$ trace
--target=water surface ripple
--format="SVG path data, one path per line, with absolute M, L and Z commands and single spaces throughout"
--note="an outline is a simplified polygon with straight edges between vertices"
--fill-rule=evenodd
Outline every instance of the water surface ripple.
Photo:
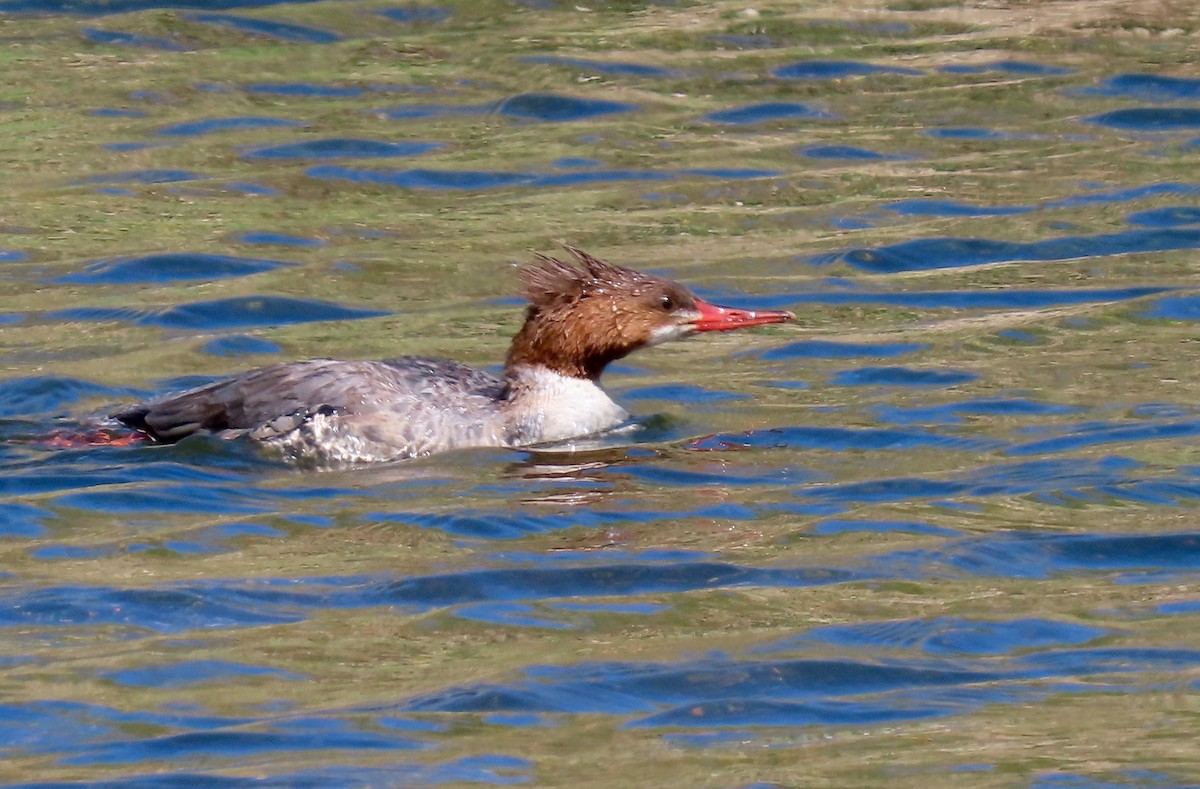
M 0 236 L 0 660 L 0 783 L 25 787 L 333 787 L 504 785 L 695 787 L 886 786 L 1182 787 L 1200 785 L 1193 710 L 1200 663 L 1200 388 L 1196 383 L 1200 191 L 1193 166 L 1200 122 L 1196 13 L 1186 4 L 1048 4 L 1042 9 L 920 2 L 760 3 L 751 8 L 666 3 L 68 0 L 0 3 L 8 56 L 0 138 L 10 161 Z M 626 430 L 563 447 L 471 451 L 371 468 L 299 469 L 242 441 L 200 436 L 169 447 L 114 443 L 103 418 L 121 405 L 293 357 L 449 356 L 496 371 L 522 311 L 514 265 L 563 241 L 684 282 L 715 303 L 796 310 L 798 323 L 676 342 L 613 364 L 604 384 L 636 416 Z

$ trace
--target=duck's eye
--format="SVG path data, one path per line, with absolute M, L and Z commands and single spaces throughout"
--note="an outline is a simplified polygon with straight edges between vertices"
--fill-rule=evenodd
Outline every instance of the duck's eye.
M 675 304 L 672 298 L 668 295 L 663 294 L 659 300 L 659 304 L 664 311 L 669 311 L 674 310 Z

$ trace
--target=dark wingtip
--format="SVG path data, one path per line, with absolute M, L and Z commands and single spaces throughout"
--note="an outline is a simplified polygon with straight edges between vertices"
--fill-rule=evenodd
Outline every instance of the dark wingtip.
M 147 421 L 151 411 L 148 406 L 141 404 L 133 404 L 110 414 L 108 418 L 114 420 L 154 441 L 161 441 L 162 439 Z
M 137 429 L 147 429 L 145 420 L 149 413 L 149 408 L 143 405 L 135 404 L 109 414 L 109 418 L 120 422 L 129 427 Z

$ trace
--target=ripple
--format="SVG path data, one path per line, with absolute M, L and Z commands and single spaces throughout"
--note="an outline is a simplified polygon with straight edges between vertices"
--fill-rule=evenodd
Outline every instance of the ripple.
M 1172 206 L 1131 213 L 1126 217 L 1126 221 L 1132 224 L 1149 227 L 1172 227 L 1184 225 L 1200 224 L 1200 208 L 1192 206 Z
M 407 5 L 375 10 L 376 13 L 392 21 L 407 24 L 444 22 L 452 16 L 452 10 L 439 6 L 427 6 Z
M 832 60 L 807 60 L 775 68 L 771 72 L 772 76 L 783 79 L 838 79 L 848 77 L 878 75 L 906 75 L 910 76 L 923 75 L 921 71 L 909 68 L 885 66 L 856 61 Z
M 264 339 L 240 335 L 219 338 L 210 341 L 203 346 L 203 352 L 214 356 L 225 357 L 231 357 L 282 353 L 282 347 L 275 343 Z
M 514 96 L 500 102 L 493 108 L 496 113 L 518 119 L 554 122 L 579 121 L 603 115 L 633 111 L 639 109 L 636 105 L 619 102 L 593 99 L 583 99 L 551 93 L 528 93 Z
M 287 83 L 254 83 L 242 86 L 242 90 L 247 93 L 253 94 L 321 98 L 356 97 L 362 95 L 366 92 L 361 87 L 325 84 L 319 83 L 289 82 Z
M 975 452 L 988 450 L 999 444 L 994 440 L 916 429 L 821 427 L 815 426 L 792 426 L 753 431 L 738 434 L 721 433 L 696 440 L 688 448 L 720 450 L 735 447 L 782 448 L 810 450 L 817 449 L 832 451 L 901 451 L 924 447 L 936 447 L 954 451 Z
M 519 603 L 482 603 L 459 607 L 455 612 L 456 617 L 464 619 L 498 625 L 513 627 L 542 628 L 563 630 L 572 628 L 571 624 L 537 616 L 535 607 Z
M 304 617 L 295 607 L 298 602 L 310 605 L 315 602 L 306 596 L 266 589 L 226 587 L 218 585 L 198 585 L 190 587 L 147 589 L 121 589 L 101 587 L 67 586 L 31 590 L 10 598 L 15 606 L 0 612 L 0 627 L 26 627 L 38 625 L 55 627 L 115 625 L 167 633 L 180 633 L 196 628 L 229 627 L 248 627 L 301 621 Z
M 867 367 L 839 372 L 831 378 L 831 384 L 847 386 L 902 386 L 925 387 L 950 387 L 980 379 L 978 374 L 952 370 L 922 370 L 892 366 L 890 367 Z
M 841 503 L 886 502 L 952 499 L 964 496 L 985 498 L 996 497 L 1033 496 L 1041 502 L 1077 506 L 1086 502 L 1109 502 L 1115 499 L 1169 504 L 1200 500 L 1200 487 L 1190 478 L 1176 476 L 1139 478 L 1133 475 L 1139 464 L 1127 459 L 1111 457 L 1095 461 L 1076 458 L 1045 458 L 1020 462 L 984 466 L 964 472 L 936 477 L 895 477 L 810 487 L 796 492 L 797 496 L 804 499 Z
M 1002 60 L 980 65 L 953 65 L 941 66 L 937 70 L 944 73 L 963 74 L 985 73 L 989 71 L 997 71 L 1014 74 L 1037 76 L 1059 76 L 1073 73 L 1074 69 L 1058 66 L 1042 64 L 1027 61 L 1007 60 Z
M 907 533 L 940 536 L 959 536 L 959 531 L 933 526 L 922 522 L 867 519 L 858 520 L 838 519 L 828 519 L 817 523 L 811 531 L 818 535 L 832 535 L 861 532 L 872 533 Z
M 954 201 L 925 199 L 899 201 L 882 205 L 881 208 L 903 215 L 928 216 L 1005 216 L 1026 213 L 1036 210 L 1031 206 L 977 206 Z
M 845 145 L 818 145 L 806 147 L 800 150 L 801 154 L 810 158 L 821 159 L 860 160 L 896 160 L 904 157 L 880 153 L 863 148 Z
M 551 162 L 555 168 L 566 169 L 575 169 L 600 167 L 604 164 L 602 161 L 585 157 L 563 157 Z
M 1037 401 L 1019 397 L 1005 398 L 982 398 L 930 405 L 903 406 L 888 404 L 879 404 L 870 408 L 869 412 L 882 421 L 898 425 L 935 423 L 940 424 L 951 424 L 963 422 L 962 416 L 1057 416 L 1073 414 L 1082 411 L 1080 407 Z
M 52 13 L 95 16 L 119 14 L 142 10 L 151 10 L 171 8 L 193 8 L 197 6 L 196 0 L 1 0 L 0 12 L 13 13 L 47 14 Z M 318 0 L 206 0 L 203 4 L 206 8 L 229 9 L 248 7 L 259 7 L 292 2 L 299 3 L 314 2 Z
M 1040 203 L 1023 205 L 973 205 L 955 201 L 928 199 L 907 200 L 886 204 L 882 208 L 904 215 L 931 216 L 1002 216 L 1023 214 L 1041 210 L 1133 201 L 1165 195 L 1180 195 L 1193 196 L 1200 195 L 1200 185 L 1186 183 L 1168 182 L 1134 187 L 1126 187 L 1046 200 Z
M 957 772 L 1027 775 L 1009 740 L 982 756 L 935 747 L 966 722 L 1036 720 L 1050 747 L 1033 782 L 1054 783 L 1053 748 L 1092 746 L 1106 719 L 1038 711 L 1138 712 L 1162 754 L 1189 752 L 1176 701 L 1200 685 L 1192 622 L 1200 612 L 1199 463 L 1193 462 L 1200 412 L 1183 383 L 1154 383 L 1182 371 L 1200 296 L 1189 267 L 1200 230 L 1200 184 L 1186 183 L 1200 127 L 1150 134 L 1058 121 L 1125 108 L 1200 108 L 1181 38 L 1123 36 L 1119 53 L 1099 33 L 1067 54 L 1039 40 L 955 54 L 983 40 L 936 10 L 860 22 L 799 17 L 791 6 L 686 9 L 540 0 L 482 6 L 438 0 L 278 5 L 262 0 L 41 0 L 31 10 L 57 14 L 143 12 L 137 17 L 14 19 L 6 34 L 13 57 L 51 51 L 62 75 L 107 74 L 81 101 L 54 101 L 68 76 L 45 96 L 0 98 L 3 116 L 34 131 L 30 151 L 52 154 L 0 225 L 0 270 L 12 292 L 0 320 L 0 542 L 9 560 L 0 572 L 0 669 L 17 695 L 0 709 L 10 780 L 143 787 L 411 786 L 528 783 L 588 762 L 612 736 L 671 752 L 684 776 L 752 762 L 730 785 L 783 781 L 799 755 L 817 784 L 851 772 L 904 783 Z M 688 416 L 650 418 L 595 448 L 469 451 L 380 468 L 307 473 L 259 453 L 250 442 L 197 438 L 172 446 L 79 446 L 110 405 L 213 380 L 205 371 L 273 362 L 307 341 L 370 357 L 385 325 L 283 323 L 378 316 L 383 294 L 357 299 L 285 261 L 315 257 L 353 278 L 436 293 L 472 260 L 509 246 L 507 238 L 578 233 L 664 249 L 686 270 L 722 245 L 750 257 L 710 290 L 715 301 L 811 312 L 808 331 L 725 336 L 722 353 L 747 368 L 732 378 L 686 364 L 684 348 L 653 357 L 684 375 L 618 369 L 617 397 Z M 1136 736 L 1101 764 L 1076 764 L 1061 782 L 1162 783 Z M 389 158 L 394 148 L 243 160 L 242 155 L 331 137 L 375 145 L 427 140 L 447 145 L 414 158 Z M 470 293 L 439 319 L 451 346 L 470 346 L 516 298 L 481 302 Z M 347 38 L 329 47 L 256 36 L 254 17 L 294 21 Z M 898 128 L 872 93 L 920 88 L 916 121 Z M 1068 387 L 1023 387 L 1018 372 L 1053 359 Z M 206 50 L 183 56 L 120 37 L 144 34 Z M 122 242 L 94 245 L 102 261 L 70 252 L 88 228 Z M 188 22 L 183 14 L 224 11 L 243 28 Z M 983 378 L 899 386 L 926 372 Z M 698 53 L 713 40 L 774 51 Z M 844 239 L 813 260 L 812 230 Z M 887 386 L 836 386 L 837 375 L 877 376 Z M 460 228 L 448 244 L 432 244 L 430 221 Z M 154 256 L 230 252 L 172 267 Z M 880 745 L 915 744 L 913 754 L 889 762 Z M 913 317 L 953 322 L 954 332 L 930 331 Z M 878 757 L 847 773 L 845 757 L 859 752 Z M 570 102 L 619 101 L 617 115 Z M 816 127 L 814 139 L 763 132 Z M 1178 77 L 1122 74 L 1146 66 Z M 962 114 L 965 89 L 981 112 Z
M 1158 107 L 1156 108 L 1133 108 L 1113 111 L 1083 119 L 1088 122 L 1117 129 L 1139 131 L 1165 131 L 1200 128 L 1200 109 L 1177 107 Z
M 421 609 L 484 601 L 533 600 L 595 596 L 615 596 L 743 586 L 806 586 L 843 582 L 855 576 L 849 571 L 797 568 L 784 570 L 747 567 L 718 562 L 683 562 L 669 564 L 647 563 L 608 563 L 592 566 L 483 570 L 408 578 L 388 584 L 377 590 L 376 604 L 416 606 Z
M 10 417 L 24 415 L 62 414 L 72 405 L 86 399 L 101 399 L 116 400 L 131 396 L 131 389 L 109 387 L 70 377 L 50 375 L 11 378 L 0 381 L 0 417 Z
M 125 284 L 220 279 L 247 276 L 293 265 L 282 261 L 247 258 L 200 253 L 166 253 L 138 256 L 107 258 L 85 263 L 82 270 L 54 278 L 52 282 L 95 284 Z
M 293 787 L 321 787 L 325 789 L 367 789 L 384 786 L 436 786 L 444 784 L 480 784 L 492 786 L 532 783 L 535 765 L 528 760 L 500 755 L 484 754 L 453 759 L 444 763 L 390 763 L 385 768 L 355 763 L 315 767 L 293 771 L 273 769 L 268 777 L 258 775 L 246 777 L 195 771 L 155 769 L 151 774 L 125 775 L 115 780 L 89 780 L 87 786 L 91 789 L 163 789 L 167 787 L 204 787 L 208 789 L 283 789 Z M 69 783 L 38 783 L 10 784 L 11 789 L 68 789 Z M 301 720 L 302 725 L 342 725 L 338 718 Z M 159 727 L 158 719 L 137 720 L 137 723 Z M 385 728 L 396 723 L 395 717 L 376 722 Z M 76 724 L 68 714 L 58 726 Z M 236 743 L 221 757 L 227 758 L 237 750 Z M 234 738 L 240 724 L 230 723 Z M 114 710 L 110 716 L 120 718 Z
M 93 43 L 108 45 L 140 47 L 170 51 L 186 51 L 190 48 L 177 40 L 119 31 L 112 31 L 89 27 L 85 27 L 80 32 L 85 39 Z
M 118 626 L 136 632 L 181 633 L 299 622 L 329 608 L 366 608 L 385 605 L 419 611 L 474 603 L 526 602 L 748 586 L 809 586 L 844 582 L 858 577 L 853 571 L 815 568 L 764 569 L 709 561 L 611 562 L 558 567 L 518 567 L 410 577 L 399 580 L 375 580 L 359 577 L 195 582 L 156 587 L 62 586 L 31 588 L 10 586 L 0 592 L 0 628 Z
M 834 116 L 803 104 L 788 102 L 768 102 L 741 106 L 729 109 L 711 112 L 704 116 L 706 120 L 720 123 L 746 125 L 761 123 L 775 120 L 794 119 L 827 119 Z
M 849 659 L 737 660 L 716 656 L 664 664 L 608 661 L 567 666 L 537 666 L 527 669 L 523 679 L 507 683 L 475 683 L 438 690 L 401 703 L 399 709 L 414 712 L 586 714 L 635 716 L 627 727 L 861 726 L 906 719 L 962 714 L 965 709 L 981 709 L 991 705 L 1025 703 L 1078 688 L 1080 679 L 1125 690 L 1117 678 L 1134 670 L 1185 670 L 1200 660 L 1200 654 L 1189 650 L 1117 649 L 1073 649 L 1061 657 L 1052 651 L 993 663 L 971 657 L 864 660 Z M 1046 679 L 1071 678 L 1078 682 L 1046 683 Z
M 278 325 L 320 321 L 351 320 L 383 316 L 391 313 L 383 311 L 351 308 L 328 302 L 270 296 L 250 296 L 188 303 L 159 309 L 111 308 L 77 308 L 48 313 L 48 317 L 59 320 L 100 322 L 121 321 L 173 329 L 205 330 Z
M 300 127 L 308 125 L 304 122 L 264 116 L 232 116 L 234 117 L 213 118 L 179 123 L 159 129 L 156 133 L 165 136 L 195 136 L 217 132 L 261 128 Z
M 321 179 L 334 179 L 362 183 L 384 184 L 409 189 L 448 190 L 479 190 L 512 187 L 558 187 L 582 184 L 628 181 L 665 181 L 688 175 L 733 179 L 769 177 L 780 175 L 777 171 L 753 170 L 718 170 L 700 169 L 673 171 L 611 170 L 591 167 L 581 170 L 558 171 L 547 173 L 500 171 L 413 169 L 407 170 L 369 170 L 330 165 L 310 167 L 305 173 L 310 177 Z
M 1200 537 L 1193 533 L 1139 534 L 1044 534 L 1025 532 L 1009 532 L 980 538 L 963 538 L 935 551 L 901 552 L 875 558 L 877 562 L 893 562 L 911 567 L 915 561 L 927 572 L 934 569 L 978 576 L 1025 579 L 1043 579 L 1066 573 L 1118 573 L 1172 570 L 1194 573 L 1200 566 Z
M 363 516 L 368 523 L 398 523 L 422 529 L 432 529 L 455 536 L 499 540 L 505 540 L 581 527 L 601 528 L 617 523 L 649 523 L 668 518 L 688 517 L 745 520 L 753 518 L 753 512 L 744 508 L 718 506 L 669 513 L 610 510 L 571 513 L 567 515 L 522 513 L 504 515 L 468 510 L 454 513 L 388 512 L 372 512 Z M 736 474 L 721 475 L 719 479 L 694 471 L 674 473 L 651 467 L 628 467 L 630 476 L 677 484 L 703 485 L 718 482 L 726 485 L 749 484 L 774 484 L 784 481 L 764 472 L 751 479 L 739 480 Z
M 976 127 L 944 127 L 927 129 L 923 132 L 930 137 L 942 139 L 996 140 L 1019 139 L 1022 135 L 995 130 Z
M 147 117 L 149 115 L 145 111 L 123 108 L 100 108 L 89 111 L 89 115 L 97 117 L 114 117 L 137 118 Z
M 863 726 L 892 722 L 909 721 L 950 714 L 948 709 L 940 710 L 933 704 L 910 705 L 900 708 L 870 702 L 821 704 L 788 702 L 753 698 L 748 700 L 699 702 L 665 711 L 636 722 L 633 726 L 660 727 L 695 727 L 832 726 Z
M 384 118 L 395 120 L 418 119 L 434 117 L 444 117 L 465 116 L 485 114 L 491 111 L 496 106 L 492 104 L 470 105 L 455 105 L 435 103 L 411 103 L 373 110 L 370 112 Z
M 189 13 L 182 16 L 187 20 L 204 24 L 231 28 L 242 33 L 299 43 L 318 44 L 328 44 L 341 40 L 341 36 L 332 32 L 312 27 L 227 14 L 207 13 Z
M 760 647 L 756 652 L 790 650 L 805 642 L 824 643 L 856 649 L 860 648 L 914 651 L 933 656 L 1013 656 L 1029 650 L 1078 646 L 1104 638 L 1110 632 L 1100 628 L 1039 618 L 1024 618 L 993 622 L 944 617 L 931 619 L 915 619 L 847 625 L 819 627 L 796 639 L 788 639 L 775 645 Z
M 315 248 L 323 246 L 325 242 L 319 239 L 272 232 L 256 232 L 252 231 L 238 234 L 233 238 L 240 243 L 255 245 L 276 245 L 281 246 Z
M 807 340 L 771 348 L 755 354 L 761 359 L 774 360 L 798 358 L 820 358 L 824 359 L 869 357 L 873 358 L 901 356 L 927 349 L 928 345 L 916 343 L 854 343 L 812 340 Z
M 1082 92 L 1098 95 L 1121 96 L 1142 100 L 1157 101 L 1174 101 L 1200 98 L 1200 79 L 1153 74 L 1128 73 L 1106 78 L 1095 87 Z
M 744 35 L 734 34 L 707 35 L 706 39 L 719 45 L 732 47 L 740 49 L 764 49 L 775 48 L 779 45 L 775 39 L 769 36 L 761 34 L 748 34 Z
M 171 183 L 200 180 L 210 177 L 201 174 L 185 170 L 173 169 L 146 169 L 89 176 L 74 183 L 83 184 L 148 184 Z
M 331 138 L 268 146 L 252 149 L 243 153 L 241 158 L 249 160 L 272 159 L 319 159 L 352 158 L 383 158 L 415 156 L 443 148 L 443 144 L 422 142 L 393 142 L 348 138 Z
M 1155 300 L 1150 304 L 1149 308 L 1142 313 L 1143 317 L 1181 321 L 1195 321 L 1200 320 L 1200 294 L 1187 294 L 1189 295 L 1170 296 Z
M 219 660 L 189 660 L 167 664 L 152 664 L 137 668 L 116 670 L 103 673 L 101 677 L 122 686 L 152 688 L 176 688 L 199 684 L 226 683 L 242 677 L 263 677 L 288 680 L 302 680 L 306 678 L 294 673 L 283 670 Z
M 364 515 L 364 520 L 369 523 L 397 523 L 423 529 L 433 529 L 453 536 L 489 539 L 515 539 L 529 535 L 568 529 L 578 525 L 597 527 L 604 522 L 641 521 L 644 517 L 634 514 L 606 513 L 603 518 L 587 512 L 572 516 L 527 514 L 519 513 L 500 515 L 493 513 L 467 510 L 455 513 L 389 512 L 371 512 Z
M 1172 250 L 1200 248 L 1200 228 L 1183 227 L 1179 228 L 1137 229 L 1091 236 L 1070 236 L 1032 242 L 1005 241 L 981 238 L 941 238 L 921 239 L 870 249 L 857 249 L 814 257 L 813 262 L 820 264 L 843 262 L 860 269 L 880 273 L 930 270 L 1021 261 L 1053 261 Z
M 78 749 L 74 754 L 59 760 L 65 765 L 127 764 L 168 759 L 187 761 L 209 760 L 235 753 L 242 757 L 269 754 L 292 754 L 293 759 L 306 752 L 346 749 L 357 751 L 370 750 L 421 749 L 421 744 L 388 732 L 341 730 L 331 727 L 323 727 L 307 733 L 302 726 L 294 726 L 285 731 L 251 731 L 244 729 L 233 731 L 196 732 L 118 741 Z
M 1012 455 L 1046 455 L 1088 447 L 1113 443 L 1129 443 L 1154 440 L 1188 438 L 1200 435 L 1200 420 L 1188 420 L 1175 422 L 1142 421 L 1135 423 L 1119 423 L 1092 421 L 1074 425 L 1056 425 L 1053 429 L 1061 434 L 1050 438 L 1036 440 L 1009 447 L 1005 453 Z
M 568 67 L 595 73 L 623 76 L 656 77 L 656 78 L 681 76 L 680 72 L 660 67 L 630 62 L 592 60 L 546 55 L 526 56 L 519 58 L 519 62 L 525 62 Z
M 117 142 L 115 143 L 106 143 L 99 146 L 104 150 L 116 152 L 130 152 L 144 150 L 151 148 L 158 147 L 158 143 L 142 142 Z
M 552 713 L 644 714 L 663 704 L 673 709 L 725 699 L 740 699 L 744 702 L 766 698 L 799 700 L 835 696 L 882 693 L 888 689 L 989 682 L 1002 678 L 1005 673 L 981 669 L 955 669 L 943 663 L 923 666 L 898 664 L 870 665 L 851 660 L 736 660 L 709 658 L 670 664 L 621 662 L 587 663 L 570 666 L 537 666 L 527 670 L 528 679 L 507 685 L 481 684 L 450 688 L 412 699 L 400 707 L 413 712 L 448 711 L 519 710 Z M 705 720 L 699 709 L 694 718 L 679 718 L 673 713 L 656 714 L 632 725 L 722 725 L 720 720 Z
M 749 399 L 749 395 L 710 390 L 703 387 L 680 384 L 670 384 L 666 385 L 642 387 L 624 390 L 621 394 L 623 398 L 633 400 L 664 400 L 695 405 L 718 402 Z
M 19 502 L 7 501 L 0 516 L 0 537 L 8 539 L 20 538 L 27 539 L 38 539 L 47 535 L 48 529 L 59 517 L 49 510 Z

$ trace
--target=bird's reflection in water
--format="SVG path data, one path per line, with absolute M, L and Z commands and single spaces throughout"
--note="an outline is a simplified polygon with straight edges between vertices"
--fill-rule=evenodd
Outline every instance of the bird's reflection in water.
M 523 499 L 526 504 L 583 504 L 595 502 L 612 493 L 621 491 L 617 484 L 624 476 L 613 472 L 623 466 L 664 458 L 670 454 L 670 445 L 688 439 L 685 429 L 686 421 L 669 415 L 658 414 L 634 420 L 623 426 L 605 433 L 527 449 L 522 460 L 506 467 L 505 476 L 526 480 L 553 483 L 589 484 L 592 489 L 566 493 L 552 492 Z

